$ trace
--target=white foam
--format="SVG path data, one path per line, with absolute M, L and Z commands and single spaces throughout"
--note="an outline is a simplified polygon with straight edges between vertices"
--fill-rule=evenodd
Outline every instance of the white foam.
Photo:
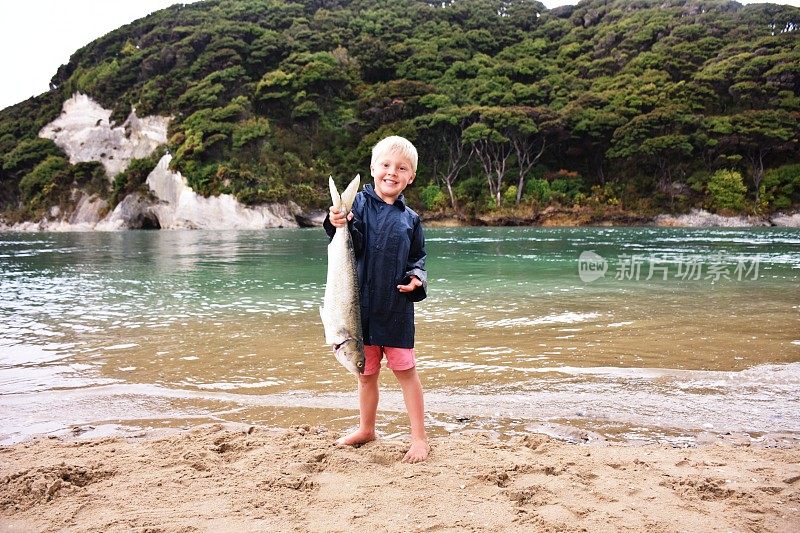
M 138 346 L 138 344 L 134 343 L 128 343 L 126 344 L 121 344 L 109 346 L 104 348 L 104 349 L 109 350 L 117 350 L 130 348 Z
M 594 320 L 601 315 L 597 312 L 582 313 L 572 312 L 564 312 L 566 313 L 555 314 L 539 317 L 524 317 L 505 319 L 486 321 L 479 321 L 477 325 L 484 328 L 505 327 L 521 327 L 552 324 L 569 324 Z

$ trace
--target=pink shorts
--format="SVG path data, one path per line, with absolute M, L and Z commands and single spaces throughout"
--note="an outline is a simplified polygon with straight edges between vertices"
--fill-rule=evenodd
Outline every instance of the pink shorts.
M 364 375 L 372 375 L 378 373 L 381 367 L 381 361 L 384 354 L 386 355 L 388 368 L 398 371 L 407 370 L 415 367 L 416 363 L 414 350 L 413 349 L 384 346 L 368 345 L 364 345 L 365 355 L 365 364 Z

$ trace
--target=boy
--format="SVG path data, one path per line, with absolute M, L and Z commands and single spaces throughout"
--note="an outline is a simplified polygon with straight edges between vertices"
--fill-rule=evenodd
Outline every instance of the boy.
M 354 246 L 360 286 L 362 329 L 366 359 L 364 373 L 359 376 L 360 425 L 357 430 L 339 439 L 338 445 L 356 445 L 375 440 L 375 425 L 379 395 L 378 380 L 383 355 L 400 383 L 411 426 L 411 446 L 402 461 L 414 463 L 425 460 L 429 451 L 424 423 L 424 406 L 422 386 L 415 367 L 413 303 L 425 299 L 427 287 L 426 256 L 424 236 L 419 216 L 406 205 L 402 192 L 415 178 L 418 160 L 416 148 L 405 138 L 390 135 L 373 146 L 370 170 L 375 184 L 366 186 L 356 197 L 347 220 L 332 207 L 323 225 L 331 238 L 337 227 L 349 226 Z

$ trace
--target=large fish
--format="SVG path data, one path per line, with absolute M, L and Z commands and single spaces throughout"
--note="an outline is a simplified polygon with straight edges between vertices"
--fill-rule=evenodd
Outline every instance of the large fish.
M 326 343 L 331 345 L 336 358 L 346 369 L 356 375 L 363 373 L 365 361 L 364 349 L 361 325 L 359 288 L 353 244 L 349 228 L 336 228 L 335 233 L 328 246 L 328 261 L 327 280 L 323 305 L 319 310 L 324 327 Z M 333 206 L 347 215 L 350 211 L 360 184 L 360 176 L 357 175 L 340 196 L 332 177 L 328 179 Z

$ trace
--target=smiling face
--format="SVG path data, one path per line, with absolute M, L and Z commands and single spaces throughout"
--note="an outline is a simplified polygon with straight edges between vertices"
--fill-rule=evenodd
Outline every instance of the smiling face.
M 411 161 L 398 151 L 387 151 L 379 156 L 371 165 L 371 174 L 374 179 L 374 188 L 376 193 L 382 200 L 388 204 L 393 204 L 407 186 L 413 182 L 415 175 Z

